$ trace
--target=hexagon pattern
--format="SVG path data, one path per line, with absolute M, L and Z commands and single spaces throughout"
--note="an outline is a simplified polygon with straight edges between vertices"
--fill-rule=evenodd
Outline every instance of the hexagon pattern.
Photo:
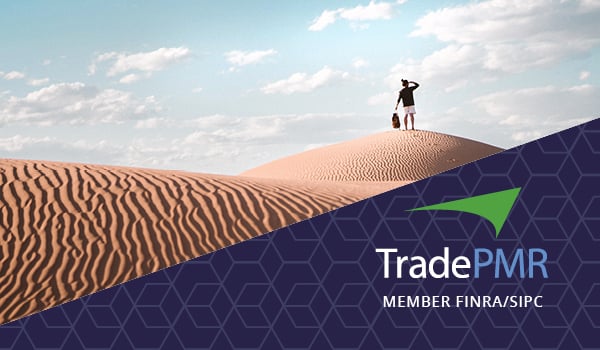
M 600 349 L 600 147 L 600 119 L 527 144 L 227 248 L 19 320 L 0 327 L 0 349 L 469 349 Z M 398 248 L 400 255 L 441 256 L 444 247 L 449 247 L 452 255 L 471 255 L 474 247 L 503 248 L 508 253 L 517 248 L 544 248 L 548 254 L 548 278 L 502 278 L 495 280 L 486 275 L 478 279 L 383 279 L 382 255 L 375 252 L 376 248 Z M 544 308 L 383 308 L 382 295 L 543 295 Z M 451 212 L 405 212 L 412 208 L 515 187 L 523 189 L 498 239 L 489 222 L 470 214 Z

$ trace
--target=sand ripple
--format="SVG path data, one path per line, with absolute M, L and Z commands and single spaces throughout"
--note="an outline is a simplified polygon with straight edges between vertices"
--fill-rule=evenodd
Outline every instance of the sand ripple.
M 450 135 L 427 131 L 389 131 L 346 142 L 340 143 L 286 157 L 244 172 L 243 175 L 266 178 L 297 179 L 320 181 L 336 181 L 375 182 L 398 181 L 410 182 L 426 178 L 450 169 L 502 151 L 502 149 L 475 141 Z
M 13 160 L 0 160 L 0 324 L 210 252 L 356 201 L 371 194 L 351 187 L 322 185 L 306 182 L 261 180 L 250 178 L 114 167 Z
M 263 165 L 238 176 L 228 176 L 93 165 L 13 160 L 0 160 L 0 323 L 7 322 L 213 251 L 402 185 L 495 153 L 501 149 L 469 140 L 432 132 L 395 132 L 383 133 L 302 153 Z

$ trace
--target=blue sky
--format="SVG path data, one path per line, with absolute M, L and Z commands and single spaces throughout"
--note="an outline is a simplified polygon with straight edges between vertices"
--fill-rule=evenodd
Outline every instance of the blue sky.
M 233 174 L 285 155 L 390 129 L 390 119 L 402 78 L 418 81 L 422 86 L 415 92 L 417 128 L 449 133 L 508 148 L 599 116 L 600 0 L 547 1 L 360 1 L 178 1 L 24 1 L 3 3 L 0 15 L 0 157 L 71 161 Z

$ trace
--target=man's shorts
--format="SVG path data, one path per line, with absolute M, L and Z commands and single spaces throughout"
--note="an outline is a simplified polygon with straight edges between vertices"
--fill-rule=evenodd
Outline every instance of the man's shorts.
M 409 106 L 404 106 L 404 110 L 405 114 L 416 114 L 415 106 L 413 105 Z

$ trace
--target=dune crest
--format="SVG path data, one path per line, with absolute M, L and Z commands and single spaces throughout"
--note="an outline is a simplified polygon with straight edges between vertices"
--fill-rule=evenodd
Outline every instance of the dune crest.
M 389 131 L 300 153 L 271 162 L 246 171 L 241 175 L 264 178 L 295 179 L 318 181 L 393 182 L 400 181 L 405 183 L 419 180 L 502 151 L 500 148 L 460 137 L 429 131 Z

